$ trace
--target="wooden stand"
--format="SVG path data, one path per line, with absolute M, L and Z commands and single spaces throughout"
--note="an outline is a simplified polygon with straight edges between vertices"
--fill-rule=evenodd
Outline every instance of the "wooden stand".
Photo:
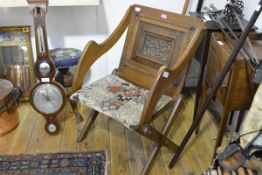
M 230 70 L 227 74 L 222 83 L 216 94 L 216 99 L 222 106 L 221 120 L 220 121 L 219 130 L 217 136 L 216 145 L 214 149 L 214 157 L 216 154 L 216 149 L 222 144 L 223 137 L 227 124 L 230 112 L 241 111 L 239 116 L 240 120 L 243 117 L 244 111 L 249 108 L 253 98 L 257 86 L 253 83 L 251 81 L 253 71 L 251 66 L 246 62 L 243 56 L 240 53 L 237 57 Z M 206 78 L 204 82 L 204 86 L 202 96 L 202 103 L 206 97 L 208 88 L 212 88 L 214 86 L 216 78 L 228 59 L 229 55 L 233 48 L 233 47 L 225 38 L 223 34 L 217 33 L 213 33 L 211 41 L 210 48 L 209 56 L 207 62 L 206 74 Z M 248 36 L 254 40 L 254 46 L 258 54 L 260 49 L 259 44 L 261 42 L 255 42 L 255 40 L 261 38 L 259 34 L 253 34 Z M 238 122 L 238 129 L 241 122 Z

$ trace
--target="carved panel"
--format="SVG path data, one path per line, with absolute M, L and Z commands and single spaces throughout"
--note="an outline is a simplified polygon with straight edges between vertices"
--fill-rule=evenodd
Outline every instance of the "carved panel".
M 126 47 L 126 51 L 124 56 L 127 58 L 124 62 L 122 59 L 121 65 L 125 64 L 130 67 L 146 72 L 154 71 L 158 70 L 161 66 L 165 65 L 169 68 L 173 66 L 177 61 L 180 51 L 181 45 L 178 43 L 181 43 L 185 33 L 184 31 L 178 31 L 173 28 L 164 26 L 157 24 L 152 24 L 147 21 L 139 21 L 137 24 L 136 30 L 132 32 L 136 35 L 130 40 L 130 44 Z
M 139 54 L 143 57 L 145 57 L 152 60 L 153 61 L 158 62 L 162 64 L 167 64 L 170 56 L 170 53 L 172 49 L 172 41 L 162 38 L 148 34 L 145 34 L 143 43 Z

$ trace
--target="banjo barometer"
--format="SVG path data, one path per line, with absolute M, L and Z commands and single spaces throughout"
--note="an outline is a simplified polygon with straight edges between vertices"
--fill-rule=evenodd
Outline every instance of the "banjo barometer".
M 34 69 L 37 79 L 39 80 L 32 90 L 30 95 L 32 107 L 38 112 L 44 116 L 45 116 L 46 122 L 45 128 L 48 134 L 56 134 L 59 130 L 59 125 L 57 120 L 57 116 L 65 106 L 66 97 L 66 93 L 61 85 L 54 81 L 55 73 L 56 72 L 55 65 L 48 52 L 47 33 L 46 35 L 45 17 L 47 10 L 48 0 L 27 0 L 29 7 L 30 12 L 33 17 L 34 25 L 35 37 L 36 47 L 37 59 L 34 65 Z

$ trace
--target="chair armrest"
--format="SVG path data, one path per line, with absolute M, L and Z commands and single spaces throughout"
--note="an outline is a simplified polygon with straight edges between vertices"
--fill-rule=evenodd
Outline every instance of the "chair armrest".
M 73 93 L 80 89 L 82 86 L 85 74 L 89 71 L 91 67 L 95 62 L 98 58 L 108 51 L 117 42 L 124 32 L 128 26 L 130 19 L 133 7 L 131 5 L 123 18 L 117 27 L 114 31 L 103 43 L 99 44 L 92 40 L 88 42 L 82 54 L 76 69 L 76 71 L 72 84 L 71 88 L 69 92 L 69 96 Z

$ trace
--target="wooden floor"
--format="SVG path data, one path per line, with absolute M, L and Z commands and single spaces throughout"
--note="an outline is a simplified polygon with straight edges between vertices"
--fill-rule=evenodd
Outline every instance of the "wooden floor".
M 53 152 L 67 152 L 101 150 L 108 150 L 108 169 L 110 175 L 138 175 L 146 161 L 152 147 L 153 143 L 147 139 L 141 137 L 136 133 L 128 130 L 118 123 L 100 114 L 93 128 L 87 137 L 82 143 L 78 144 L 76 142 L 77 129 L 75 119 L 67 108 L 64 112 L 64 117 L 60 116 L 63 119 L 61 132 L 55 136 L 50 136 L 45 132 L 44 127 L 45 122 L 44 118 L 33 110 L 29 104 L 20 104 L 19 110 L 20 118 L 20 124 L 14 131 L 4 136 L 0 137 L 0 154 L 40 153 Z M 169 169 L 168 165 L 173 154 L 163 147 L 160 155 L 155 163 L 150 174 L 155 175 L 177 175 L 200 174 L 209 167 L 216 136 L 217 127 L 214 123 L 212 118 L 208 112 L 207 112 L 201 127 L 200 135 L 192 137 L 187 147 L 184 151 L 178 163 L 173 169 Z M 191 123 L 194 103 L 192 98 L 188 100 L 184 109 L 178 116 L 173 126 L 170 136 L 176 143 L 180 143 Z M 165 115 L 157 120 L 154 124 L 158 129 L 163 125 Z M 88 113 L 88 109 L 82 106 L 82 112 Z

